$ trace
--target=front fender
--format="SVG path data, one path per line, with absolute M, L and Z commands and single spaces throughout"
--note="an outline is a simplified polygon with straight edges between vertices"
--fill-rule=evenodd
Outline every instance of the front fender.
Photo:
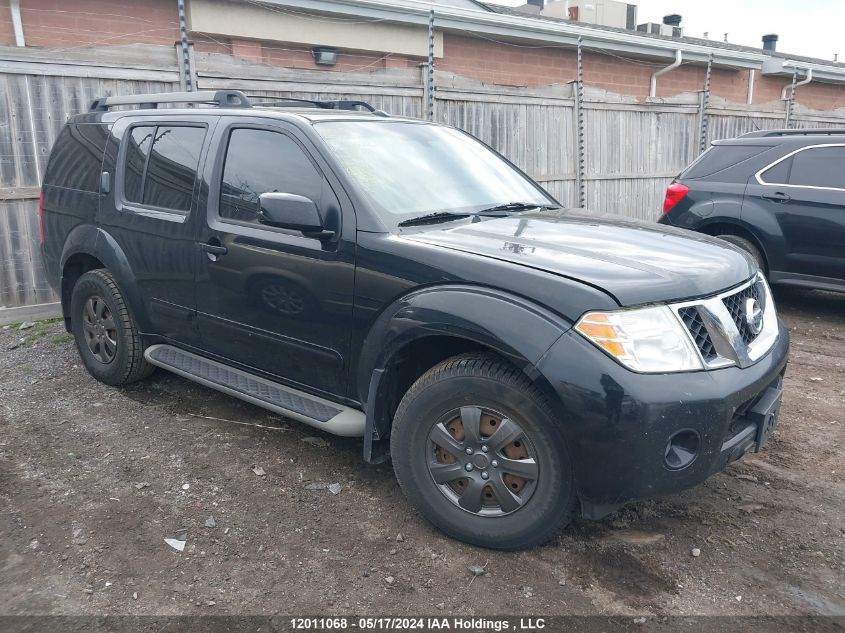
M 366 418 L 364 441 L 364 459 L 369 462 L 380 462 L 388 457 L 387 440 L 391 423 L 389 401 L 392 390 L 391 379 L 385 380 L 391 360 L 412 342 L 434 336 L 449 336 L 479 344 L 500 354 L 525 372 L 532 380 L 541 378 L 535 367 L 546 351 L 573 325 L 569 321 L 521 297 L 485 287 L 458 285 L 440 285 L 417 290 L 398 299 L 382 312 L 371 328 L 364 342 L 358 370 L 357 387 L 360 401 L 365 402 Z
M 366 401 L 373 372 L 385 368 L 393 356 L 412 341 L 429 336 L 451 336 L 468 340 L 494 350 L 528 373 L 533 372 L 533 367 L 557 339 L 573 325 L 569 321 L 521 297 L 489 288 L 464 285 L 429 286 L 405 295 L 386 308 L 372 326 L 364 342 L 357 379 L 358 391 L 362 401 Z

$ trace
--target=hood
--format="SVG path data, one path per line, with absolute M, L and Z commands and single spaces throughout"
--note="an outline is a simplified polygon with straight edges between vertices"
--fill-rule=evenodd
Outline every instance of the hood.
M 564 212 L 540 213 L 489 219 L 447 227 L 435 225 L 416 233 L 401 235 L 404 239 L 457 250 L 553 273 L 591 285 L 611 294 L 621 306 L 680 300 L 714 294 L 745 281 L 756 272 L 755 265 L 740 251 L 720 240 L 685 230 L 612 216 L 589 216 Z

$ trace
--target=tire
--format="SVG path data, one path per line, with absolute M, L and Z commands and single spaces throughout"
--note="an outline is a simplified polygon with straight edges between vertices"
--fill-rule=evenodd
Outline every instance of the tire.
M 399 485 L 411 505 L 427 520 L 446 534 L 464 542 L 493 549 L 510 550 L 536 546 L 549 540 L 572 519 L 576 503 L 572 466 L 558 423 L 546 398 L 534 384 L 518 370 L 495 356 L 475 353 L 453 357 L 432 368 L 415 382 L 399 403 L 391 433 L 391 456 Z M 512 497 L 503 489 L 522 481 L 520 488 Z M 463 483 L 454 477 L 465 475 L 467 462 L 475 464 Z M 534 477 L 514 478 L 515 465 L 522 474 L 533 471 Z M 534 458 L 536 469 L 514 452 L 522 450 L 522 457 Z M 473 442 L 472 430 L 474 426 L 480 429 L 479 442 Z M 434 443 L 433 436 L 441 446 L 456 441 L 449 452 Z M 476 447 L 472 456 L 464 454 L 468 443 Z M 508 438 L 514 439 L 503 448 L 495 445 Z M 478 446 L 487 446 L 489 452 L 482 452 Z M 483 504 L 478 507 L 477 494 Z M 505 430 L 504 436 L 494 434 Z
M 760 251 L 750 240 L 737 236 L 729 234 L 715 236 L 730 243 L 740 248 L 750 254 L 753 258 L 761 271 L 765 274 L 767 269 L 765 259 Z
M 99 381 L 112 386 L 122 386 L 138 381 L 150 375 L 155 368 L 144 360 L 144 350 L 138 328 L 112 275 L 106 269 L 96 269 L 83 274 L 77 281 L 72 292 L 70 309 L 71 326 L 79 353 L 88 372 Z

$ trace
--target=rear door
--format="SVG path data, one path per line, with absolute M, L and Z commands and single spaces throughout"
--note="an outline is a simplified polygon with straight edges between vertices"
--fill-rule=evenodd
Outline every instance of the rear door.
M 198 322 L 204 349 L 223 359 L 282 378 L 286 382 L 331 395 L 344 395 L 346 387 L 346 361 L 350 344 L 354 271 L 354 215 L 347 199 L 312 145 L 302 133 L 281 121 L 235 117 L 222 121 L 215 136 L 216 156 L 208 176 L 210 183 L 205 219 L 196 249 L 198 265 L 197 290 Z M 314 199 L 323 218 L 337 235 L 328 241 L 305 236 L 300 232 L 271 227 L 259 222 L 257 197 L 266 192 L 292 193 Z
M 151 332 L 184 343 L 192 344 L 198 341 L 193 319 L 195 308 L 194 284 L 196 260 L 192 255 L 195 229 L 191 220 L 198 210 L 197 195 L 201 185 L 198 177 L 207 149 L 207 140 L 217 118 L 198 116 L 188 120 L 177 117 L 156 116 L 140 118 L 130 117 L 122 118 L 113 126 L 112 133 L 117 151 L 106 168 L 114 177 L 113 191 L 101 208 L 99 222 L 124 253 L 147 311 Z
M 746 195 L 757 197 L 757 203 L 770 209 L 778 223 L 785 242 L 785 272 L 826 278 L 845 279 L 845 144 L 827 144 L 806 147 L 792 153 L 758 173 L 749 185 Z

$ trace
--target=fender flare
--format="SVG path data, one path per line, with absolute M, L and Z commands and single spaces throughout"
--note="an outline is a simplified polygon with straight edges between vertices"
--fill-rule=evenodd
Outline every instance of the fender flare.
M 374 451 L 374 444 L 387 438 L 392 421 L 389 415 L 386 396 L 388 388 L 383 379 L 392 360 L 409 344 L 427 337 L 446 336 L 458 338 L 484 346 L 505 357 L 533 380 L 541 377 L 535 366 L 555 341 L 573 326 L 571 322 L 520 296 L 485 287 L 452 284 L 423 287 L 401 297 L 385 308 L 372 325 L 363 343 L 355 384 L 360 401 L 365 403 L 366 420 L 364 440 L 364 456 L 367 461 L 381 461 L 387 457 L 385 450 Z
M 125 254 L 117 242 L 108 232 L 97 226 L 86 224 L 75 227 L 69 234 L 62 252 L 60 260 L 62 275 L 62 287 L 64 283 L 64 270 L 68 260 L 73 256 L 79 254 L 84 254 L 92 256 L 99 260 L 114 277 L 142 332 L 149 331 L 149 322 L 146 309 L 142 302 L 136 279 Z M 66 315 L 69 306 L 65 306 L 63 297 L 63 309 Z
M 783 253 L 778 252 L 778 248 L 760 237 L 760 228 L 747 222 L 743 219 L 729 216 L 714 216 L 706 218 L 706 221 L 702 222 L 696 230 L 703 232 L 709 227 L 716 225 L 720 225 L 736 227 L 740 232 L 745 233 L 751 236 L 751 240 L 754 244 L 761 252 L 765 261 L 771 270 L 771 262 L 773 257 L 777 262 Z M 781 231 L 775 220 L 771 223 L 767 223 L 767 228 L 772 228 L 777 232 L 769 235 L 775 238 L 777 243 L 782 243 L 783 239 Z

